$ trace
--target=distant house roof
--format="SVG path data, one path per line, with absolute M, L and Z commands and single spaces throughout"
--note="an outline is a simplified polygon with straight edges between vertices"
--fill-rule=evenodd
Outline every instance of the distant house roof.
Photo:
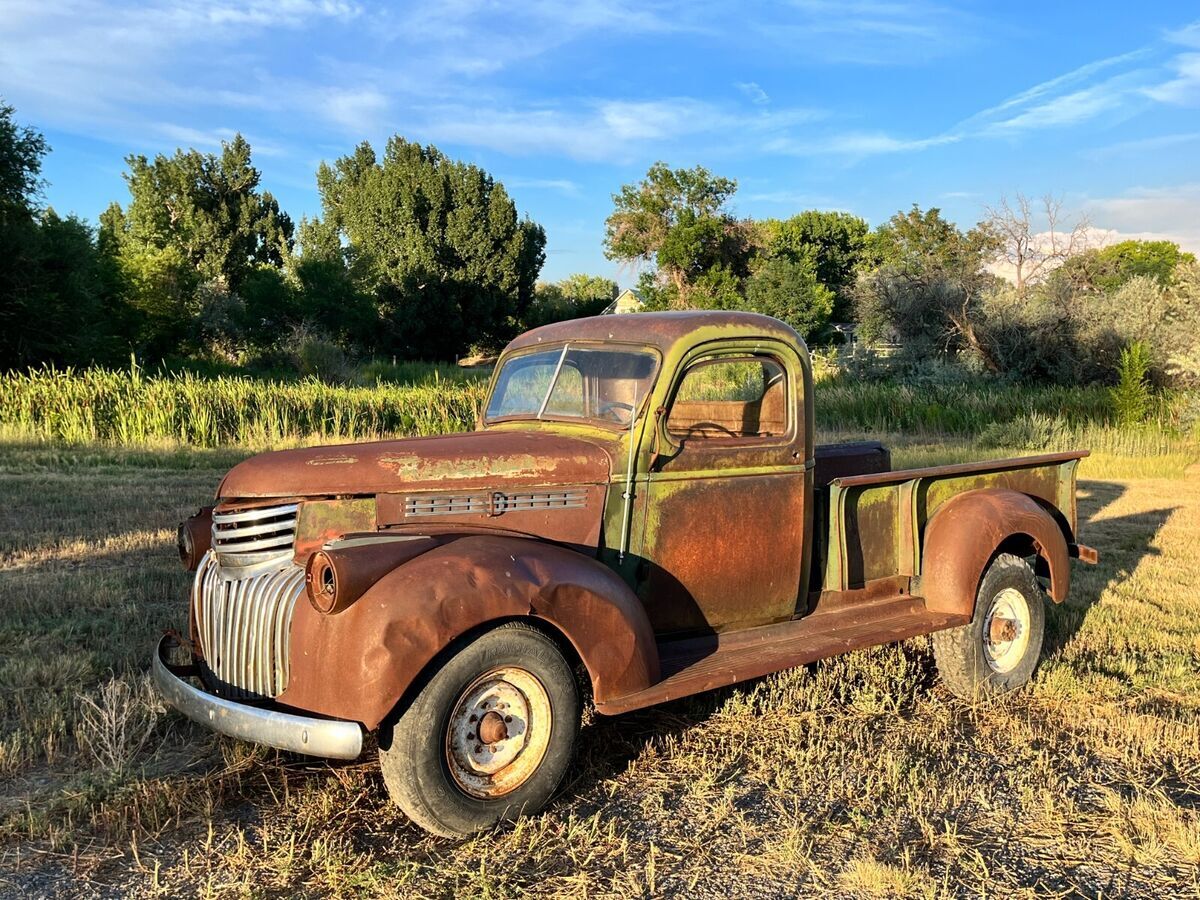
M 631 289 L 625 289 L 603 310 L 602 315 L 611 314 L 620 314 L 640 311 L 645 306 L 641 296 Z

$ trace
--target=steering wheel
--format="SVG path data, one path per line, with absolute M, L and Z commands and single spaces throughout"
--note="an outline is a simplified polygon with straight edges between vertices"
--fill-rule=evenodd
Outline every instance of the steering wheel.
M 700 422 L 692 424 L 688 429 L 686 436 L 690 438 L 698 434 L 703 436 L 706 431 L 713 430 L 720 432 L 721 436 L 733 438 L 739 437 L 736 433 L 727 427 L 718 423 L 712 422 Z
M 609 416 L 619 423 L 625 425 L 630 423 L 635 413 L 635 409 L 633 405 L 619 401 L 605 401 L 600 404 L 599 411 L 599 415 L 604 416 Z

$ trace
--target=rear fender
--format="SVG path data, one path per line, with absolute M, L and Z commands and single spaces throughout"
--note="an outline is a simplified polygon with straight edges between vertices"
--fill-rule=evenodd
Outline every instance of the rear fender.
M 457 639 L 490 623 L 515 618 L 542 619 L 568 639 L 587 669 L 596 702 L 645 689 L 660 679 L 657 646 L 642 604 L 618 576 L 602 564 L 569 549 L 519 537 L 470 535 L 434 548 L 386 574 L 349 607 L 335 616 L 321 616 L 304 600 L 297 604 L 291 634 L 291 672 L 288 689 L 277 699 L 284 704 L 334 717 L 356 720 L 373 730 L 389 714 L 426 666 Z
M 998 552 L 1011 551 L 1018 555 L 1037 555 L 1050 579 L 1049 594 L 1056 603 L 1064 601 L 1069 591 L 1070 577 L 1068 542 L 1061 525 L 1033 498 L 1020 492 L 1006 489 L 983 489 L 965 493 L 948 501 L 936 511 L 925 530 L 920 583 L 918 590 L 930 611 L 973 616 L 977 590 L 989 563 Z

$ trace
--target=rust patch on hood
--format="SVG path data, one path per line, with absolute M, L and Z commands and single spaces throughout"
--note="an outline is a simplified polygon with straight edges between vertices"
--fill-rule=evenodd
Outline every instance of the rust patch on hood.
M 392 440 L 335 447 L 320 447 L 269 452 L 247 459 L 228 472 L 218 491 L 218 499 L 358 495 L 448 487 L 455 489 L 535 485 L 608 483 L 612 465 L 610 449 L 604 442 L 539 432 L 481 431 L 460 434 Z
M 317 457 L 307 460 L 307 465 L 313 466 L 328 465 L 350 465 L 357 462 L 357 457 L 343 454 L 332 455 Z

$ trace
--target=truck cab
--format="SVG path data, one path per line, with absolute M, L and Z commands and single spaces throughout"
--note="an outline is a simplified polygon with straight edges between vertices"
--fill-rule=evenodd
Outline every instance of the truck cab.
M 235 466 L 220 484 L 215 503 L 180 526 L 180 554 L 194 574 L 187 639 L 165 638 L 154 658 L 155 677 L 166 698 L 185 714 L 233 736 L 314 755 L 355 758 L 368 732 L 378 732 L 381 764 L 390 794 L 414 820 L 435 833 L 461 836 L 545 804 L 567 768 L 585 689 L 601 714 L 617 714 L 876 644 L 933 633 L 939 668 L 951 690 L 970 695 L 1012 691 L 1031 677 L 1040 649 L 1044 598 L 1065 599 L 1071 557 L 1094 561 L 1095 552 L 1077 542 L 1073 484 L 1081 452 L 895 472 L 880 444 L 814 445 L 812 370 L 805 343 L 783 322 L 747 312 L 671 312 L 598 317 L 557 323 L 520 335 L 501 354 L 474 432 L 262 454 Z

